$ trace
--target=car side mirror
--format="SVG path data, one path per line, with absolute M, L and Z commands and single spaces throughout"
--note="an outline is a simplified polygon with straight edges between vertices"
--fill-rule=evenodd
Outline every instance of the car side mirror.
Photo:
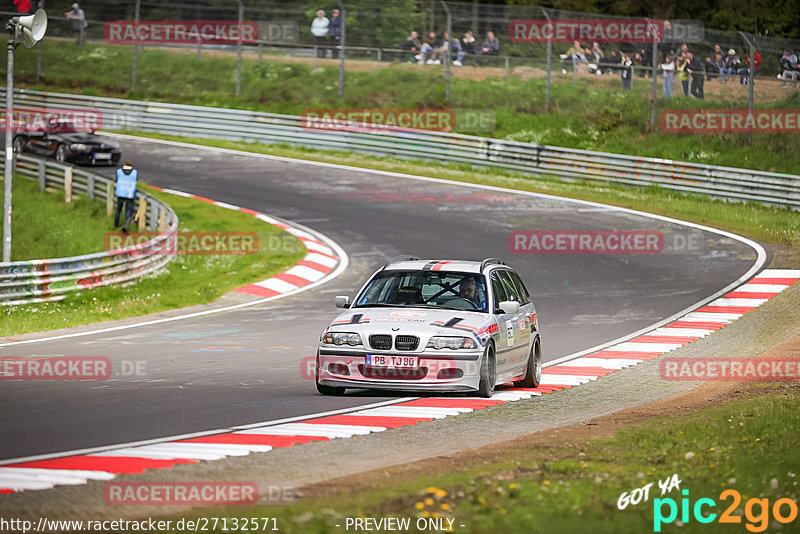
M 513 301 L 503 301 L 499 303 L 499 307 L 504 313 L 509 314 L 515 314 L 519 312 L 520 306 L 519 302 Z
M 349 308 L 350 304 L 350 297 L 348 296 L 336 296 L 334 300 L 335 307 L 340 308 Z

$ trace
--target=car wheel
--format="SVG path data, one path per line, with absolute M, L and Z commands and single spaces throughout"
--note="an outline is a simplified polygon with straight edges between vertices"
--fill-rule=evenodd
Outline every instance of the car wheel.
M 57 148 L 55 156 L 57 163 L 67 163 L 68 151 L 66 145 L 60 144 Z
M 490 397 L 494 394 L 496 379 L 496 364 L 493 344 L 488 344 L 482 359 L 480 374 L 480 380 L 478 394 L 482 397 Z
M 19 137 L 14 138 L 13 145 L 13 150 L 15 154 L 21 154 L 24 152 L 25 144 L 25 139 L 22 137 L 17 136 Z
M 516 384 L 522 387 L 538 387 L 541 381 L 542 368 L 540 343 L 538 337 L 533 344 L 527 365 L 525 378 Z
M 320 384 L 319 379 L 319 357 L 317 354 L 315 377 L 316 388 L 319 393 L 323 395 L 330 396 L 340 396 L 344 394 L 346 390 L 346 388 L 330 386 Z

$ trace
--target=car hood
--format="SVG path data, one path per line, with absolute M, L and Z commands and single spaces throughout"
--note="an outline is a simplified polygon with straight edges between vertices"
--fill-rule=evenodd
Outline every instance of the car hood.
M 497 331 L 497 322 L 491 314 L 468 311 L 428 309 L 404 307 L 395 308 L 353 308 L 341 313 L 329 326 L 329 330 L 343 332 L 355 332 L 361 334 L 362 338 L 373 334 L 414 335 L 419 336 L 423 342 L 435 335 L 454 336 L 470 336 L 483 345 L 490 335 Z
M 80 143 L 94 146 L 101 145 L 101 144 L 109 148 L 115 149 L 119 148 L 119 144 L 114 141 L 86 132 L 70 132 L 68 133 L 63 133 L 51 134 L 52 137 L 60 139 L 65 142 L 72 144 Z

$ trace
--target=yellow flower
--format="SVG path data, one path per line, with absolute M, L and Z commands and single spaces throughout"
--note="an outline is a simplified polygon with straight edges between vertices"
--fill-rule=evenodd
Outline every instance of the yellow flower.
M 432 515 L 433 518 L 439 518 L 440 516 L 441 515 L 437 512 L 434 512 Z
M 757 442 L 761 441 L 760 438 L 756 438 L 755 441 L 756 442 Z
M 714 447 L 710 447 L 708 450 L 712 452 L 716 450 L 715 449 Z
M 517 484 L 515 483 L 511 483 L 510 485 L 509 483 L 509 488 L 512 489 L 513 489 L 517 488 Z
M 425 489 L 425 493 L 429 494 L 433 494 L 437 492 L 438 490 L 438 488 L 433 486 L 430 486 Z
M 424 501 L 425 505 L 430 506 L 434 504 L 434 500 L 431 498 L 425 498 Z
M 550 481 L 548 480 L 544 480 L 543 483 L 543 485 L 549 485 L 550 483 Z
M 487 500 L 483 497 L 482 496 L 478 498 L 478 501 L 481 505 L 486 506 L 488 505 Z
M 442 503 L 440 507 L 442 508 L 440 509 L 447 511 L 451 509 L 450 505 L 446 503 Z
M 430 513 L 426 511 L 422 511 L 420 515 L 425 518 L 429 517 L 430 515 Z
M 435 493 L 435 496 L 441 498 L 445 497 L 447 494 L 447 492 L 446 491 L 442 489 L 438 489 Z
M 421 502 L 416 502 L 414 506 L 416 510 L 421 510 L 423 509 L 425 505 Z

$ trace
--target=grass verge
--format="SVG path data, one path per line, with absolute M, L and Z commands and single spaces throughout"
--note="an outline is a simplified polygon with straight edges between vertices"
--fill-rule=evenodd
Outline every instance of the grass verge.
M 492 110 L 497 118 L 493 127 L 476 134 L 550 145 L 674 159 L 684 161 L 800 174 L 800 161 L 795 156 L 800 148 L 800 136 L 777 133 L 756 133 L 750 143 L 746 134 L 713 133 L 692 135 L 665 133 L 650 125 L 651 85 L 648 79 L 638 79 L 633 91 L 622 91 L 618 76 L 581 78 L 579 85 L 572 85 L 571 77 L 554 75 L 550 108 L 545 111 L 545 82 L 542 78 L 525 79 L 518 77 L 502 80 L 502 69 L 491 69 L 491 76 L 478 78 L 471 68 L 454 71 L 458 74 L 452 79 L 450 100 L 445 99 L 442 69 L 392 63 L 380 70 L 357 70 L 364 62 L 350 61 L 345 95 L 338 97 L 338 66 L 331 62 L 316 70 L 302 58 L 277 58 L 259 63 L 252 56 L 244 58 L 241 96 L 234 96 L 236 55 L 208 52 L 198 59 L 188 50 L 181 51 L 147 48 L 139 60 L 136 90 L 130 90 L 132 47 L 90 44 L 79 50 L 63 43 L 44 43 L 43 79 L 36 83 L 36 50 L 19 49 L 16 66 L 17 85 L 32 89 L 254 110 L 297 115 L 310 108 L 444 108 Z M 659 99 L 658 109 L 740 109 L 748 107 L 746 86 L 708 82 L 706 101 L 689 98 Z M 765 81 L 757 83 L 757 108 L 792 109 L 800 108 L 800 90 L 775 89 L 769 96 L 759 91 L 777 84 Z M 458 131 L 471 132 L 457 126 Z
M 797 501 L 800 464 L 795 453 L 794 438 L 800 419 L 796 406 L 800 399 L 800 388 L 795 384 L 750 386 L 725 403 L 688 414 L 675 414 L 634 424 L 617 431 L 613 437 L 583 440 L 551 440 L 547 446 L 511 449 L 487 461 L 478 455 L 447 470 L 431 468 L 432 475 L 410 477 L 373 477 L 370 487 L 347 491 L 339 488 L 336 494 L 302 500 L 290 506 L 252 508 L 236 517 L 275 518 L 281 532 L 301 533 L 345 532 L 347 518 L 409 518 L 411 527 L 406 532 L 437 530 L 415 528 L 417 519 L 454 519 L 453 532 L 565 532 L 654 532 L 655 498 L 673 498 L 681 509 L 681 490 L 688 490 L 691 509 L 701 497 L 716 501 L 716 508 L 703 507 L 702 514 L 717 513 L 711 525 L 698 522 L 689 509 L 689 519 L 662 525 L 664 532 L 729 532 L 760 531 L 769 526 L 771 531 L 794 531 L 800 522 L 796 516 L 790 524 L 779 524 L 772 511 L 775 501 L 783 497 Z M 719 495 L 726 489 L 738 490 L 742 501 L 730 509 L 742 521 L 728 526 L 719 522 L 720 516 L 733 500 Z M 620 497 L 653 482 L 648 500 L 617 509 Z M 681 484 L 662 496 L 658 482 L 670 479 L 676 474 Z M 746 504 L 751 499 L 768 499 L 766 511 L 760 504 Z M 783 505 L 782 515 L 789 515 L 790 505 Z M 668 515 L 668 504 L 659 508 Z
M 0 337 L 137 316 L 182 307 L 211 302 L 227 292 L 284 270 L 302 259 L 305 249 L 300 241 L 283 231 L 242 212 L 225 209 L 197 200 L 151 191 L 154 195 L 170 205 L 180 218 L 180 231 L 227 232 L 252 232 L 256 234 L 258 245 L 254 254 L 238 255 L 179 255 L 162 271 L 122 286 L 103 287 L 69 295 L 65 301 L 1 308 L 0 313 Z M 63 204 L 63 192 L 39 193 L 35 182 L 21 178 L 14 181 L 14 259 L 61 257 L 103 251 L 105 233 L 114 231 L 112 217 L 105 216 L 105 204 L 79 196 L 75 197 L 72 205 Z
M 795 267 L 800 260 L 800 216 L 789 208 L 771 207 L 755 203 L 728 202 L 697 194 L 682 193 L 657 186 L 637 187 L 588 181 L 563 181 L 554 177 L 534 177 L 498 168 L 473 168 L 467 165 L 434 163 L 417 160 L 403 160 L 389 157 L 379 158 L 346 152 L 312 150 L 288 145 L 272 145 L 192 138 L 146 133 L 135 133 L 140 136 L 238 150 L 394 172 L 543 193 L 585 200 L 649 212 L 707 225 L 746 236 L 772 245 L 777 259 L 773 266 Z

